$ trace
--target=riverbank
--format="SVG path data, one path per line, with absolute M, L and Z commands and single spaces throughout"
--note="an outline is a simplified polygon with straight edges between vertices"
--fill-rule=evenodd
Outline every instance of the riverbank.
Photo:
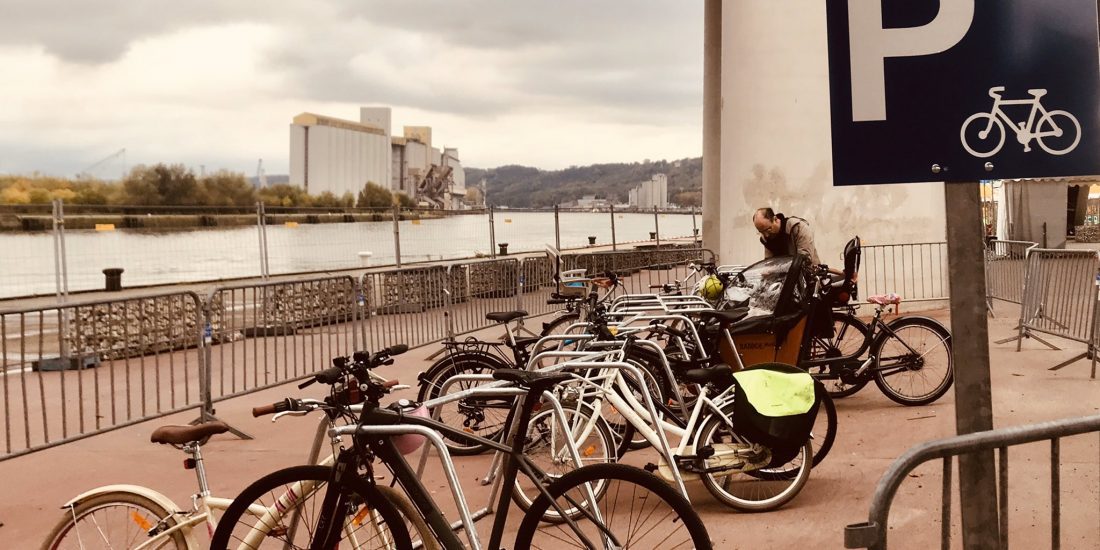
M 257 225 L 258 214 L 129 214 L 66 214 L 64 218 L 65 228 L 73 230 L 147 229 L 178 230 L 217 227 L 244 227 Z M 392 210 L 356 213 L 335 213 L 329 212 L 307 213 L 278 213 L 265 215 L 265 225 L 328 224 L 391 221 L 395 217 Z M 49 215 L 0 214 L 0 232 L 32 232 L 53 230 L 53 217 Z M 398 221 L 437 219 L 453 214 L 443 211 L 416 211 L 400 211 L 397 215 Z

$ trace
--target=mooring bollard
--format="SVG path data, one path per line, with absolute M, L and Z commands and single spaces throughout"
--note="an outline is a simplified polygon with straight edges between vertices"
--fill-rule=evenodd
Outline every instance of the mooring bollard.
M 589 245 L 592 246 L 596 244 L 596 236 L 588 236 Z
M 508 243 L 498 243 L 498 246 L 499 250 L 498 255 L 507 255 L 507 251 Z
M 361 266 L 365 267 L 369 267 L 370 259 L 373 254 L 371 251 L 361 251 L 357 253 L 360 260 Z
M 102 270 L 105 276 L 105 291 L 119 291 L 122 289 L 121 282 L 121 276 L 124 270 L 121 268 L 107 268 Z

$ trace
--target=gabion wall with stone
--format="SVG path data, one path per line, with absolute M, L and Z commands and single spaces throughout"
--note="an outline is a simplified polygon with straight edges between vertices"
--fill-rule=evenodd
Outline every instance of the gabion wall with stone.
M 1100 242 L 1100 225 L 1084 225 L 1080 226 L 1077 226 L 1075 232 L 1075 242 L 1094 243 Z
M 340 322 L 350 322 L 354 319 L 357 295 L 355 280 L 347 276 L 334 278 L 305 281 L 295 281 L 262 287 L 261 320 L 270 326 L 302 328 Z
M 70 355 L 82 355 L 95 356 L 104 361 L 159 353 L 197 346 L 203 325 L 202 306 L 194 296 L 189 294 L 180 294 L 134 299 L 66 308 L 68 319 L 64 338 Z

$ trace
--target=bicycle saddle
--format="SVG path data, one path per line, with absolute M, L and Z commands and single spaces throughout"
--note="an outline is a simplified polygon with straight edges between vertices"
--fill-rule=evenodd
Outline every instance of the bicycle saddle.
M 732 374 L 732 369 L 725 364 L 707 368 L 698 368 L 686 370 L 680 373 L 680 377 L 685 381 L 699 384 L 714 383 L 732 383 L 733 379 Z
M 735 323 L 748 315 L 749 307 L 739 307 L 728 310 L 706 310 L 698 313 L 700 319 L 705 322 L 716 320 L 720 323 L 725 324 L 730 324 Z
M 184 426 L 172 425 L 158 427 L 150 436 L 150 441 L 154 443 L 181 445 L 197 441 L 202 441 L 213 435 L 224 433 L 230 430 L 229 426 L 221 421 L 212 421 L 200 424 Z
M 526 317 L 528 313 L 522 310 L 515 310 L 517 311 L 501 312 L 491 312 L 486 314 L 485 318 L 490 321 L 498 322 L 499 323 L 508 322 L 519 318 Z
M 868 302 L 879 305 L 896 305 L 900 304 L 902 300 L 901 296 L 894 294 L 887 295 L 875 295 L 868 297 Z
M 512 382 L 532 390 L 541 391 L 549 388 L 564 381 L 573 378 L 571 374 L 564 372 L 544 372 L 505 368 L 495 370 L 492 374 L 494 379 L 499 380 Z

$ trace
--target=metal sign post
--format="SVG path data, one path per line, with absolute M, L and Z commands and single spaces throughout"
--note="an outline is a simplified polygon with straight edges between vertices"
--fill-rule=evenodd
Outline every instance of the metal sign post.
M 958 434 L 993 430 L 988 331 L 983 231 L 981 213 L 980 186 L 976 183 L 945 183 L 946 224 L 949 270 L 950 304 L 956 423 Z M 996 548 L 1000 541 L 997 509 L 996 476 L 993 452 L 989 451 L 959 456 L 960 507 L 962 516 L 964 548 Z

